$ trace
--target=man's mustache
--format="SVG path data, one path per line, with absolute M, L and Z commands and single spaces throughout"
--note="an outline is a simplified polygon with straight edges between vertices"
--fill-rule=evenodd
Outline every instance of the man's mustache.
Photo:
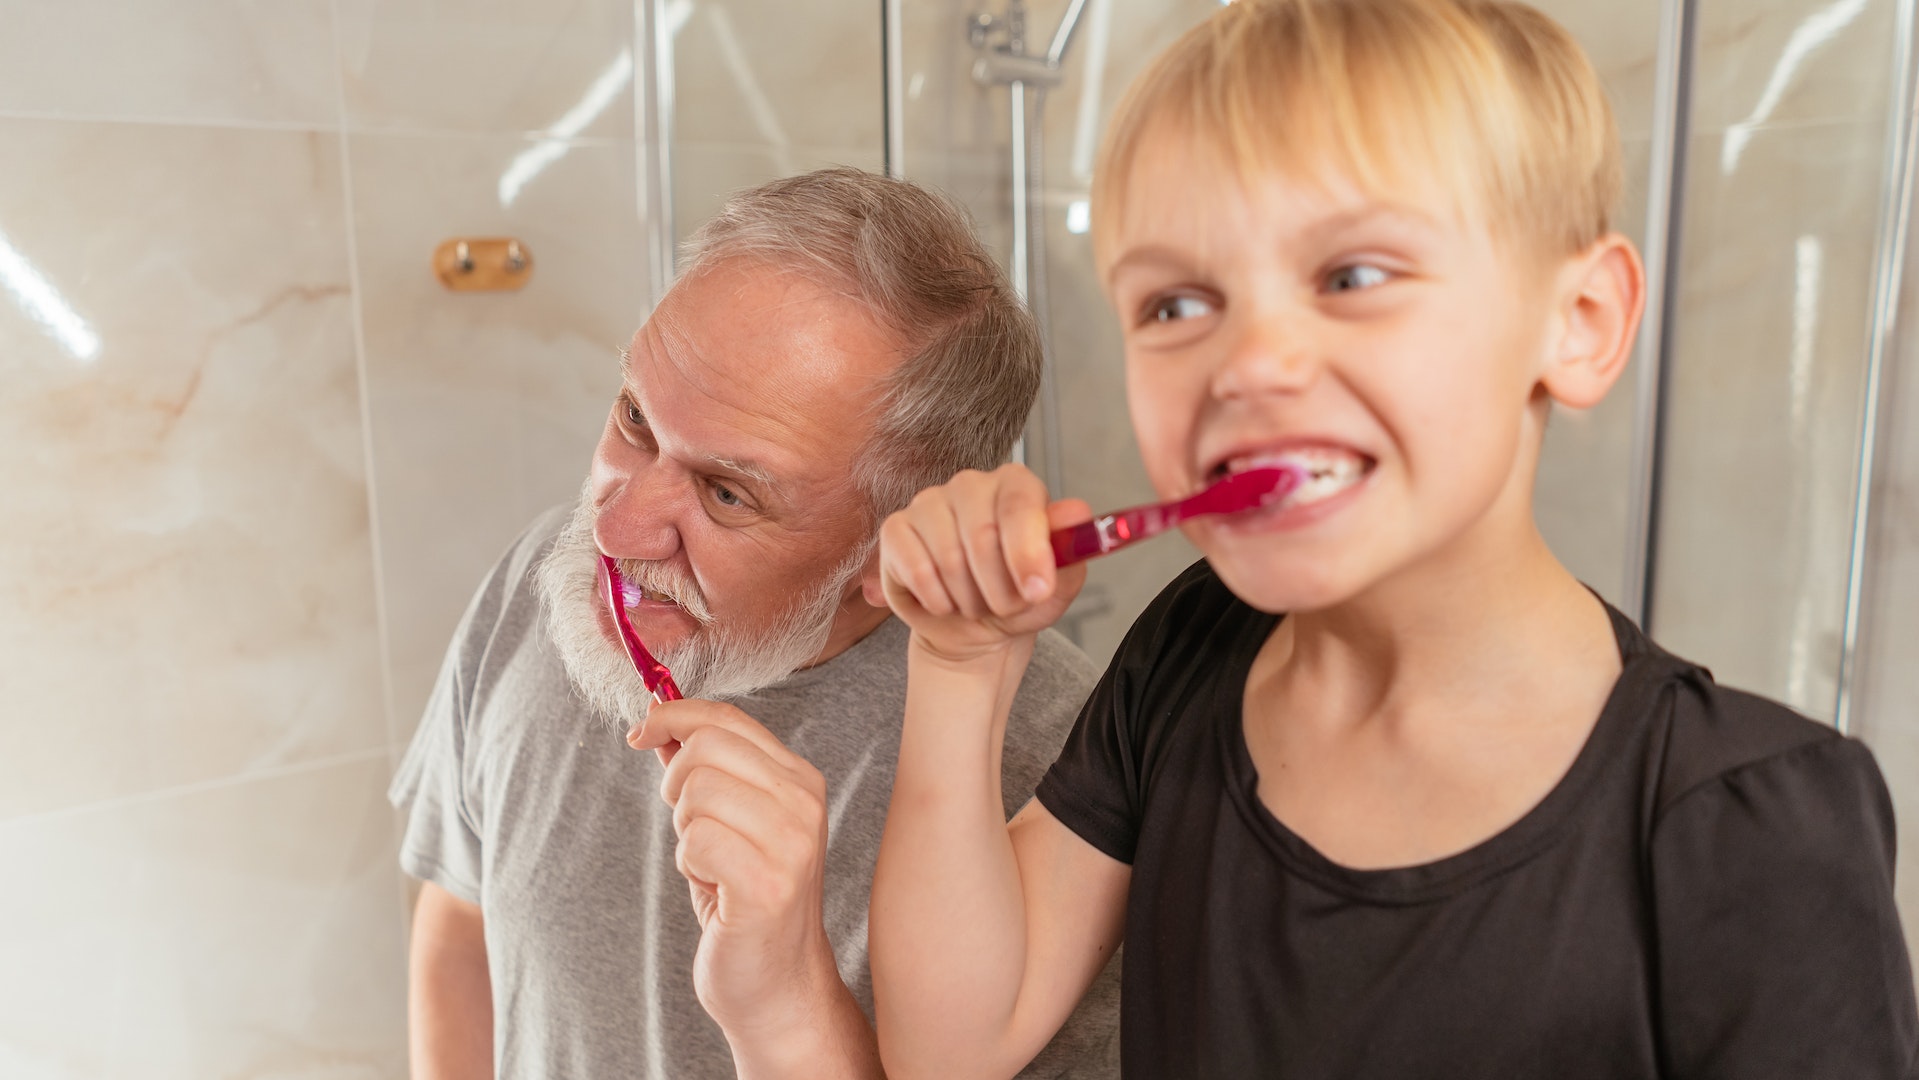
M 649 593 L 666 597 L 678 605 L 704 627 L 713 623 L 713 616 L 702 591 L 693 576 L 673 564 L 652 561 L 620 559 L 618 565 L 621 575 L 627 583 L 641 588 Z

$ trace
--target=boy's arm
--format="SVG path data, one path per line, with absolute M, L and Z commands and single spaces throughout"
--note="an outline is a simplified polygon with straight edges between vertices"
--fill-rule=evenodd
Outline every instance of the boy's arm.
M 1083 580 L 1083 570 L 1054 573 L 1045 535 L 1050 520 L 1043 490 L 1028 471 L 1011 466 L 993 474 L 966 473 L 922 496 L 882 531 L 882 572 L 887 599 L 913 630 L 904 731 L 871 903 L 870 948 L 881 1053 L 890 1077 L 1006 1077 L 1023 1068 L 1059 1028 L 1119 942 L 1130 868 L 1095 850 L 1034 803 L 1009 826 L 1001 800 L 1000 756 L 1007 717 L 1039 629 L 1055 621 Z M 1084 518 L 1083 509 L 1056 505 L 1053 516 Z
M 421 886 L 413 924 L 409 973 L 409 1054 L 411 1075 L 418 1080 L 483 1080 L 493 1075 L 492 1010 L 488 960 L 481 909 L 428 881 Z

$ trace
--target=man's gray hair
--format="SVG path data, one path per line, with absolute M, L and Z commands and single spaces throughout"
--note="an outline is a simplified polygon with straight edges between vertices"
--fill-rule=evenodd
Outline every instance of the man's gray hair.
M 904 357 L 883 386 L 871 437 L 855 463 L 855 478 L 869 499 L 875 523 L 907 504 L 920 489 L 945 482 L 964 468 L 990 470 L 1005 461 L 1029 416 L 1041 379 L 1042 345 L 1038 328 L 959 207 L 946 197 L 911 183 L 844 166 L 783 178 L 735 195 L 684 243 L 681 262 L 688 277 L 727 258 L 747 256 L 820 275 L 866 305 L 902 342 Z

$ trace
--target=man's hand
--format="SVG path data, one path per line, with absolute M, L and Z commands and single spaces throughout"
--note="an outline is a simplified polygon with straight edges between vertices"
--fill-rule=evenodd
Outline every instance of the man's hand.
M 827 822 L 825 780 L 819 772 L 737 707 L 708 701 L 688 700 L 654 705 L 644 725 L 628 736 L 634 749 L 657 749 L 667 766 L 660 795 L 674 810 L 677 867 L 688 880 L 694 910 L 702 929 L 693 974 L 697 998 L 726 1034 L 741 1076 L 878 1076 L 877 1046 L 862 1012 L 841 980 L 822 917 Z
M 1008 644 L 1033 635 L 1057 621 L 1085 583 L 1084 565 L 1056 569 L 1049 539 L 1050 529 L 1086 521 L 1091 511 L 1080 499 L 1049 504 L 1044 484 L 1027 468 L 1011 463 L 992 472 L 962 471 L 946 484 L 922 491 L 907 508 L 889 517 L 882 528 L 880 586 L 887 604 L 911 628 L 916 646 L 945 661 L 967 663 L 1004 650 Z

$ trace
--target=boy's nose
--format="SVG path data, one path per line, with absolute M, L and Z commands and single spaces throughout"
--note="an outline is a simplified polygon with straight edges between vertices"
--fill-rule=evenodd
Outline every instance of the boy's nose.
M 601 551 L 619 558 L 652 561 L 665 560 L 677 553 L 681 545 L 677 523 L 682 493 L 675 491 L 666 470 L 654 465 L 617 476 L 600 478 L 604 484 L 596 494 L 595 540 Z
M 1224 362 L 1215 373 L 1212 389 L 1215 397 L 1225 400 L 1272 394 L 1296 394 L 1309 388 L 1317 379 L 1323 365 L 1309 335 L 1293 320 L 1270 315 L 1262 318 L 1249 319 L 1232 340 Z

